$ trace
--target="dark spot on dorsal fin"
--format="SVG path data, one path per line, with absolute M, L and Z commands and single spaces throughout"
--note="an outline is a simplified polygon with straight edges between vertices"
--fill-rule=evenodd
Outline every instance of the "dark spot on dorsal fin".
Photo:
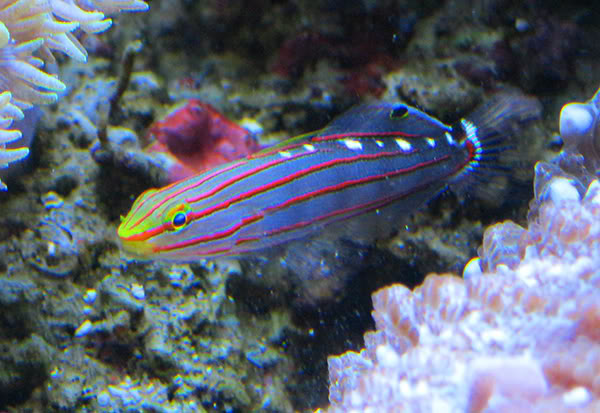
M 398 119 L 403 117 L 407 115 L 408 113 L 408 108 L 405 106 L 401 105 L 392 109 L 390 113 L 390 118 L 393 119 Z

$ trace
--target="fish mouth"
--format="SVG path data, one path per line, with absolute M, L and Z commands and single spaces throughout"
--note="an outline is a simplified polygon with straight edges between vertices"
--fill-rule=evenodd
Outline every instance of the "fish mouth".
M 134 240 L 128 239 L 125 233 L 126 231 L 123 224 L 121 224 L 118 229 L 117 232 L 121 249 L 127 255 L 139 259 L 149 259 L 154 253 L 154 246 L 150 243 L 146 241 Z
M 126 255 L 136 259 L 142 259 L 147 260 L 151 259 L 154 250 L 152 246 L 146 243 L 137 241 L 129 241 L 120 239 L 121 251 L 125 253 Z

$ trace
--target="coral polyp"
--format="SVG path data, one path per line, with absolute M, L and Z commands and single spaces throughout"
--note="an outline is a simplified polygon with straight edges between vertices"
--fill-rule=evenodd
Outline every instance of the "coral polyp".
M 585 164 L 591 171 L 595 171 L 600 165 L 600 88 L 589 101 L 581 103 L 577 102 L 566 104 L 562 109 L 560 113 L 560 134 L 564 142 L 565 148 L 567 150 L 575 151 L 581 154 L 585 155 Z

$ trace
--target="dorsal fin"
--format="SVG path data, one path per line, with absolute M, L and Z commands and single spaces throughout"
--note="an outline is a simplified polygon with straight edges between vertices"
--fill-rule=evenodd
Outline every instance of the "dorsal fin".
M 378 102 L 368 104 L 358 105 L 335 119 L 323 129 L 316 132 L 313 136 L 321 136 L 352 133 L 360 134 L 369 133 L 385 133 L 396 132 L 410 136 L 438 136 L 446 132 L 451 131 L 451 127 L 415 108 L 401 103 Z
M 409 137 L 436 137 L 453 129 L 449 126 L 444 124 L 438 120 L 415 108 L 401 103 L 379 102 L 355 106 L 343 114 L 337 117 L 322 129 L 293 137 L 253 154 L 252 159 L 317 137 L 323 137 L 339 135 L 348 135 L 359 136 L 363 134 L 375 135 L 380 134 L 384 138 L 386 133 L 394 136 L 401 135 Z

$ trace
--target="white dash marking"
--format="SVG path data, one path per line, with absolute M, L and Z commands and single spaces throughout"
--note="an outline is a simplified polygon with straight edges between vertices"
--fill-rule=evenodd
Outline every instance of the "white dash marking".
M 284 157 L 285 158 L 289 158 L 293 155 L 288 151 L 279 151 L 280 156 Z
M 341 141 L 348 149 L 355 150 L 362 150 L 363 148 L 362 144 L 359 140 L 349 139 L 345 139 Z
M 316 150 L 315 149 L 314 145 L 310 144 L 304 144 L 303 146 L 305 150 L 312 152 Z
M 92 331 L 92 327 L 93 327 L 92 323 L 90 320 L 86 320 L 75 330 L 74 335 L 76 337 L 82 337 L 86 335 Z
M 456 143 L 456 142 L 452 136 L 449 132 L 445 132 L 445 136 L 449 145 L 455 145 Z
M 481 161 L 484 150 L 478 136 L 478 130 L 474 123 L 466 119 L 462 119 L 461 124 L 466 134 L 466 139 L 471 142 L 474 148 L 474 153 L 472 161 L 476 163 Z
M 379 140 L 375 140 L 376 145 L 381 148 L 385 146 L 384 145 L 383 141 Z
M 408 141 L 399 138 L 395 140 L 400 149 L 404 152 L 408 152 L 412 150 L 412 146 Z
M 426 141 L 428 145 L 432 148 L 434 148 L 436 145 L 436 141 L 432 138 L 428 137 L 427 139 L 426 137 Z
M 466 134 L 468 139 L 472 141 L 478 141 L 477 132 L 478 132 L 477 128 L 474 123 L 466 119 L 461 119 L 461 123 Z

